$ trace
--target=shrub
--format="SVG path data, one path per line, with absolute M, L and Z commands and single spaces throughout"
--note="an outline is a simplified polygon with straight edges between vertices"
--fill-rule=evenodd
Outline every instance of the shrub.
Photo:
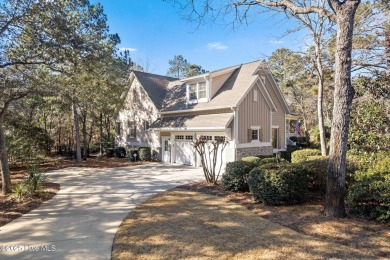
M 128 158 L 131 162 L 132 161 L 140 160 L 139 153 L 139 152 L 138 148 L 129 148 L 127 152 Z M 133 155 L 136 154 L 136 156 Z
M 247 181 L 247 176 L 252 168 L 252 164 L 248 162 L 242 161 L 237 161 L 233 162 L 227 163 L 226 167 L 226 171 L 222 177 L 223 183 L 223 185 L 225 189 L 237 192 L 238 191 L 248 191 L 249 189 Z
M 301 165 L 305 170 L 307 173 L 308 181 L 308 185 L 309 189 L 318 191 L 322 192 L 326 192 L 327 174 L 327 170 L 328 158 L 327 156 L 309 156 L 306 161 L 302 162 Z
M 116 149 L 115 147 L 115 152 L 114 152 L 116 157 L 118 158 L 122 158 L 126 157 L 126 149 L 123 147 L 117 147 Z
M 316 149 L 301 149 L 303 150 L 298 150 L 293 152 L 291 156 L 291 162 L 294 163 L 299 163 L 307 160 L 307 157 L 312 156 L 316 156 L 321 155 L 321 151 Z
M 250 164 L 252 168 L 257 167 L 261 165 L 262 159 L 258 157 L 254 156 L 248 156 L 250 157 L 245 157 L 241 158 L 241 161 L 246 162 Z
M 252 194 L 253 199 L 257 201 L 261 201 L 267 204 L 274 205 L 284 205 L 295 204 L 303 201 L 304 200 L 307 187 L 307 173 L 301 166 L 294 164 L 281 163 L 283 164 L 267 164 L 250 171 L 248 179 L 249 188 Z
M 18 201 L 19 203 L 27 194 L 26 184 L 25 182 L 21 182 L 23 183 L 16 184 L 13 189 L 12 192 L 12 197 L 16 198 Z
M 33 195 L 40 191 L 44 186 L 44 183 L 46 179 L 46 176 L 42 173 L 30 173 L 27 179 L 25 180 L 27 191 L 30 195 Z
M 145 161 L 150 161 L 151 159 L 151 148 L 149 147 L 140 147 L 139 150 L 139 156 L 140 160 Z
M 353 177 L 352 184 L 349 188 L 348 193 L 349 208 L 351 213 L 359 214 L 369 219 L 383 220 L 388 221 L 390 220 L 390 158 L 383 158 L 379 157 L 377 162 L 372 165 L 368 170 L 357 171 Z

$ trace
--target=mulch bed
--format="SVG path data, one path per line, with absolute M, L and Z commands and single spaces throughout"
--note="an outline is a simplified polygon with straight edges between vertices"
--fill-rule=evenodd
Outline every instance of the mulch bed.
M 47 182 L 43 191 L 38 195 L 26 198 L 19 202 L 10 196 L 4 196 L 0 195 L 0 226 L 2 226 L 38 207 L 45 201 L 49 200 L 55 196 L 60 189 L 60 185 L 56 183 Z M 126 158 L 114 158 L 116 157 L 109 158 L 105 157 L 101 158 L 93 157 L 89 157 L 88 160 L 85 160 L 80 163 L 77 163 L 73 160 L 68 160 L 60 158 L 49 159 L 39 165 L 39 171 L 44 172 L 71 167 L 107 168 L 121 167 L 145 164 L 145 162 L 131 162 Z M 26 164 L 15 164 L 10 165 L 11 177 L 11 181 L 12 185 L 20 183 L 24 180 L 28 172 Z M 0 180 L 0 190 L 1 188 L 1 178 Z
M 326 217 L 323 213 L 323 208 L 324 196 L 317 193 L 309 193 L 306 202 L 300 205 L 282 206 L 272 206 L 252 201 L 250 193 L 238 193 L 227 191 L 220 185 L 210 185 L 204 182 L 200 182 L 180 186 L 180 188 L 218 196 L 226 198 L 231 202 L 240 203 L 253 212 L 266 219 L 304 234 L 319 238 L 325 241 L 338 243 L 361 250 L 372 250 L 378 258 L 390 258 L 390 224 L 365 220 L 357 216 L 349 215 L 344 219 L 337 219 Z

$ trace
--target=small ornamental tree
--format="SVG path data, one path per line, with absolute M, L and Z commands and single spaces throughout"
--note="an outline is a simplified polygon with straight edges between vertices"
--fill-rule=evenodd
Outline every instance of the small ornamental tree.
M 204 136 L 200 136 L 200 139 L 196 138 L 193 142 L 194 147 L 197 153 L 199 154 L 206 182 L 209 183 L 216 184 L 222 169 L 223 160 L 223 152 L 228 142 L 225 137 L 214 137 L 214 140 L 209 140 Z M 220 159 L 218 163 L 218 158 Z

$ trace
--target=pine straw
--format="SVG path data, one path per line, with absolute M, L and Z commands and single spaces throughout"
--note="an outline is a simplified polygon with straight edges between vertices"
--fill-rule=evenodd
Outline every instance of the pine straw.
M 375 259 L 372 251 L 360 250 L 336 243 L 328 242 L 300 233 L 264 219 L 239 204 L 227 201 L 229 199 L 177 188 L 156 196 L 135 208 L 124 220 L 117 231 L 113 244 L 112 259 Z

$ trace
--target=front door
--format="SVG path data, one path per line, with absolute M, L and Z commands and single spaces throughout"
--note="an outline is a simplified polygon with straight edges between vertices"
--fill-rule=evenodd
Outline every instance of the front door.
M 161 144 L 162 150 L 162 162 L 168 163 L 172 162 L 170 160 L 170 137 L 162 137 L 162 146 Z

